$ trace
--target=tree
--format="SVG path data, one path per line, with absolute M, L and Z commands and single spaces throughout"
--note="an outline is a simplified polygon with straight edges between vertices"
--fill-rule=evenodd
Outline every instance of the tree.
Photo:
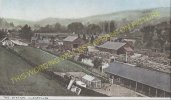
M 78 60 L 79 61 L 83 61 L 81 60 L 86 58 L 86 55 L 84 54 L 80 54 Z
M 116 29 L 116 25 L 115 21 L 112 20 L 110 23 L 110 32 L 112 32 Z
M 99 25 L 93 24 L 89 24 L 87 28 L 87 33 L 90 34 L 99 34 L 103 31 L 102 30 Z
M 74 22 L 68 25 L 68 31 L 71 32 L 75 32 L 77 34 L 82 33 L 84 29 L 84 27 L 82 23 L 78 22 Z
M 83 40 L 86 41 L 86 36 L 87 35 L 83 34 Z
M 54 27 L 54 32 L 60 32 L 61 30 L 61 24 L 60 23 L 56 23 Z
M 155 27 L 151 25 L 149 25 L 144 27 L 140 30 L 144 33 L 143 36 L 143 43 L 146 43 L 146 47 L 151 47 L 152 45 L 152 41 L 151 41 L 154 35 Z
M 90 42 L 93 43 L 94 39 L 94 36 L 92 34 Z
M 31 31 L 31 27 L 26 24 L 26 25 L 21 28 L 20 32 L 20 36 L 23 38 L 30 40 L 33 34 L 32 29 Z
M 100 25 L 103 33 L 108 33 L 113 32 L 116 28 L 117 25 L 115 21 L 113 19 L 112 21 L 108 21 L 100 22 Z
M 92 63 L 94 64 L 94 68 L 98 68 L 102 67 L 102 59 L 99 58 L 95 58 Z
M 49 33 L 54 31 L 54 30 L 53 26 L 48 24 L 49 25 L 43 26 L 45 27 L 40 27 L 38 31 L 36 32 L 40 32 Z
M 4 38 L 6 35 L 6 31 L 3 29 L 1 29 L 0 32 L 0 39 Z
M 34 26 L 34 32 L 36 29 L 36 31 L 40 29 L 41 28 L 40 25 L 36 24 Z
M 14 24 L 12 23 L 10 23 L 10 27 L 14 27 Z

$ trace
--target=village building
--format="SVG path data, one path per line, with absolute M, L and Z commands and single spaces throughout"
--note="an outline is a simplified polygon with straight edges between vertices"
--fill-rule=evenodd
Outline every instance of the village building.
M 101 88 L 102 85 L 100 84 L 102 84 L 100 79 L 97 78 L 93 76 L 89 75 L 85 74 L 87 73 L 81 72 L 65 72 L 67 73 L 54 72 L 55 74 L 60 76 L 64 78 L 65 76 L 75 81 L 76 84 L 82 87 L 94 89 L 99 88 Z
M 15 45 L 24 46 L 29 46 L 30 44 L 31 43 L 20 39 L 11 39 L 11 40 Z
M 99 80 L 99 79 L 92 76 L 85 74 L 87 75 L 85 75 L 81 78 L 83 82 L 87 85 L 88 88 L 101 88 L 101 80 Z
M 70 36 L 66 37 L 63 41 L 64 49 L 67 50 L 72 50 L 73 48 L 77 48 L 85 43 L 85 41 L 81 38 L 77 36 Z
M 109 41 L 99 46 L 96 46 L 97 49 L 101 51 L 113 53 L 120 55 L 118 54 L 131 54 L 132 55 L 133 54 L 133 50 L 132 46 L 129 45 L 129 44 L 121 42 L 111 42 Z
M 13 39 L 6 37 L 5 38 L 1 40 L 1 44 L 4 46 L 12 47 L 16 45 L 21 46 L 29 46 L 29 43 L 24 42 L 18 39 Z
M 133 49 L 136 41 L 137 40 L 131 39 L 123 39 L 122 42 L 124 42 L 130 45 L 130 47 L 131 45 Z
M 34 33 L 34 37 L 38 37 L 43 38 L 41 37 L 48 38 L 55 37 L 56 38 L 63 39 L 67 37 L 69 33 Z
M 157 71 L 151 70 L 133 65 L 117 62 L 113 62 L 103 71 L 107 74 L 111 81 L 111 83 L 118 84 L 119 84 L 126 87 L 141 93 L 146 95 L 148 96 L 155 97 L 169 97 L 171 94 L 171 87 L 170 80 L 171 82 L 170 74 Z
M 11 47 L 15 46 L 14 45 L 14 43 L 8 38 L 6 37 L 1 40 L 1 45 Z
M 74 46 L 78 44 L 82 44 L 81 38 L 77 39 L 77 38 L 72 41 L 72 39 L 70 38 L 69 40 L 69 37 L 76 37 L 75 36 L 74 34 L 66 33 L 35 33 L 33 37 L 31 39 L 32 46 L 34 46 L 40 48 L 49 49 L 47 48 L 51 49 L 55 48 L 59 50 L 69 50 L 73 49 L 68 46 L 68 42 L 71 43 L 73 43 Z
M 48 39 L 48 41 L 51 40 L 53 38 L 55 40 L 62 40 L 67 37 L 69 33 L 34 33 L 34 35 L 31 39 L 31 42 L 33 43 L 37 43 L 41 42 L 39 43 L 46 41 L 46 44 Z

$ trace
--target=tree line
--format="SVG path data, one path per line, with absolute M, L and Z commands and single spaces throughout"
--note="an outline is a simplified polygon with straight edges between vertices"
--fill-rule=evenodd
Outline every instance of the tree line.
M 22 27 L 21 26 L 21 30 L 19 30 L 20 36 L 23 38 L 29 39 L 30 40 L 34 32 L 35 33 L 59 33 L 57 32 L 64 33 L 68 33 L 83 34 L 96 35 L 98 34 L 111 32 L 116 29 L 116 25 L 115 21 L 111 21 L 109 22 L 105 22 L 98 24 L 94 24 L 84 25 L 80 22 L 75 22 L 68 24 L 70 25 L 64 26 L 59 23 L 57 23 L 53 25 L 46 25 L 42 27 L 41 27 L 38 25 L 34 25 L 33 29 L 28 25 L 27 24 Z
M 75 22 L 71 23 L 66 26 L 64 26 L 59 23 L 57 23 L 53 25 L 47 25 L 43 27 L 38 26 L 40 25 L 36 25 L 34 26 L 38 28 L 34 31 L 36 32 L 43 33 L 48 33 L 61 32 L 61 33 L 65 32 L 79 34 L 99 34 L 103 32 L 106 33 L 113 31 L 115 28 L 116 30 L 116 25 L 115 21 L 110 21 L 108 22 L 104 22 L 97 24 L 91 24 L 85 25 L 80 22 Z
M 156 25 L 152 25 L 144 26 L 141 30 L 142 33 L 143 31 L 143 41 L 144 47 L 149 48 L 154 48 L 158 49 L 157 48 L 161 50 L 161 51 L 170 50 L 169 45 L 171 43 L 170 38 L 171 36 L 170 31 L 171 27 L 170 29 L 171 20 L 170 22 L 163 22 Z

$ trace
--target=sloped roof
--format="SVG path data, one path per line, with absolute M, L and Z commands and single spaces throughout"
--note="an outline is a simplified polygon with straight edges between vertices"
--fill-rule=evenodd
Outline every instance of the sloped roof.
M 109 41 L 99 46 L 97 46 L 97 47 L 109 49 L 117 50 L 126 44 L 127 43 L 117 42 L 109 42 Z
M 1 42 L 6 41 L 4 40 L 8 40 L 8 38 L 6 37 L 2 39 Z
M 170 74 L 165 73 L 156 71 L 143 68 L 129 65 L 120 63 L 118 62 L 114 62 L 112 63 L 111 63 L 109 67 L 103 70 L 105 71 L 105 72 L 117 75 L 125 78 L 128 79 L 139 82 L 140 83 L 159 89 L 169 92 L 171 92 L 171 88 L 170 81 L 171 83 L 171 78 Z
M 70 36 L 66 37 L 63 41 L 67 41 L 71 42 L 77 39 L 79 37 L 77 36 Z
M 135 43 L 136 41 L 137 40 L 131 39 L 122 39 L 125 41 Z
M 18 40 L 11 40 L 14 44 L 19 45 L 28 46 L 28 44 L 20 41 Z
M 81 78 L 85 75 L 87 75 L 83 72 L 66 72 L 66 75 L 71 75 L 78 78 Z
M 86 74 L 86 75 L 82 77 L 84 79 L 90 81 L 92 81 L 96 78 L 92 76 Z
M 36 33 L 34 34 L 45 36 L 54 36 L 62 34 L 63 35 L 64 34 L 65 35 L 67 33 Z

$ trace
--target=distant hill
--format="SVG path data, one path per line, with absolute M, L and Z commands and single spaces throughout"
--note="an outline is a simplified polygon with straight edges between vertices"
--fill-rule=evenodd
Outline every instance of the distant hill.
M 16 19 L 6 18 L 6 21 L 9 22 L 13 22 L 15 26 L 16 25 L 26 25 L 24 24 L 34 25 L 34 22 L 33 21 L 25 20 Z
M 6 28 L 10 28 L 14 27 L 14 24 L 11 22 L 7 22 L 6 19 L 2 18 L 0 18 L 0 29 L 3 28 L 1 29 Z
M 41 25 L 54 24 L 58 22 L 59 23 L 63 25 L 67 25 L 73 22 L 82 22 L 83 24 L 92 23 L 99 23 L 101 21 L 106 21 L 111 20 L 120 21 L 124 19 L 128 20 L 126 21 L 134 20 L 150 12 L 151 11 L 157 10 L 160 11 L 161 15 L 159 18 L 170 18 L 170 7 L 162 7 L 160 8 L 145 9 L 141 10 L 134 10 L 124 11 L 116 12 L 108 14 L 104 14 L 100 15 L 92 16 L 81 18 L 74 19 L 70 19 L 54 18 L 48 17 L 50 18 L 42 19 L 43 20 L 32 22 L 34 21 L 29 21 L 13 19 L 7 19 L 8 22 L 12 22 L 16 25 L 20 25 L 27 24 L 32 25 L 36 24 Z

